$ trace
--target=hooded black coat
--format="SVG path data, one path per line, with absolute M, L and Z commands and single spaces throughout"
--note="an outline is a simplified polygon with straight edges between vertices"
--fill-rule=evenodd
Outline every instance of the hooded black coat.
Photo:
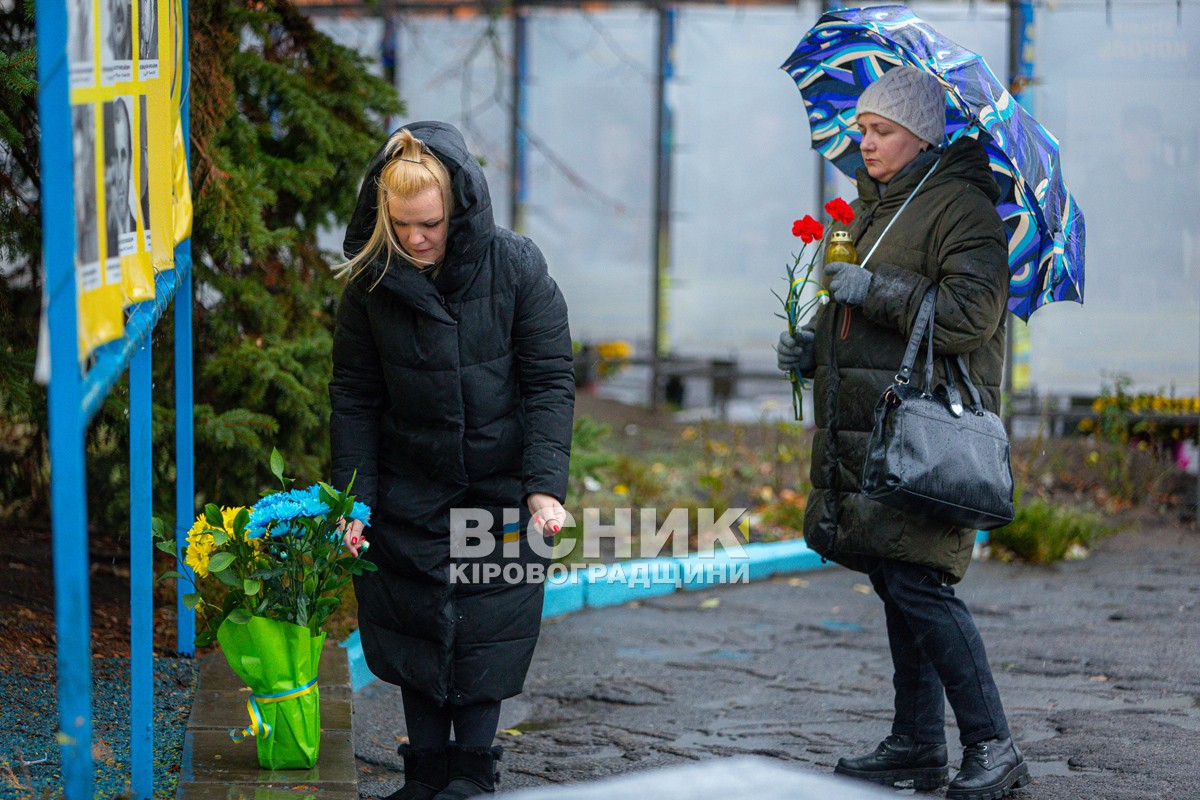
M 946 381 L 942 356 L 961 355 L 987 409 L 998 411 L 1005 349 L 1005 322 L 1009 280 L 1005 229 L 994 203 L 1001 192 L 991 173 L 986 153 L 976 140 L 963 137 L 946 148 L 933 172 L 898 218 L 897 214 L 935 159 L 921 156 L 910 171 L 892 180 L 883 193 L 863 169 L 858 172 L 859 200 L 852 205 L 857 216 L 849 228 L 861 260 L 879 242 L 866 267 L 874 273 L 864 305 L 852 308 L 830 303 L 814 318 L 814 402 L 816 415 L 810 492 L 804 523 L 805 540 L 818 553 L 855 570 L 872 562 L 859 556 L 879 557 L 931 567 L 956 582 L 967 572 L 976 532 L 890 508 L 861 494 L 861 479 L 877 401 L 899 369 L 925 290 L 937 283 L 934 341 L 936 382 Z M 920 351 L 914 375 L 923 371 L 924 351 Z
M 378 677 L 457 705 L 500 700 L 519 693 L 539 634 L 543 600 L 541 581 L 464 582 L 450 551 L 450 509 L 479 509 L 491 513 L 497 541 L 505 520 L 527 530 L 529 514 L 524 501 L 531 492 L 565 498 L 574 404 L 571 340 L 565 302 L 538 248 L 528 239 L 495 226 L 484 174 L 455 127 L 435 121 L 405 126 L 437 156 L 450 172 L 454 202 L 444 260 L 434 278 L 394 256 L 385 271 L 382 258 L 346 286 L 338 311 L 331 385 L 332 481 L 341 489 L 354 478 L 354 494 L 373 509 L 367 557 L 380 567 L 354 580 L 366 664 Z M 383 147 L 369 164 L 343 247 L 348 258 L 360 252 L 375 225 L 377 178 L 383 166 Z M 500 564 L 547 564 L 522 535 L 514 545 L 476 561 Z

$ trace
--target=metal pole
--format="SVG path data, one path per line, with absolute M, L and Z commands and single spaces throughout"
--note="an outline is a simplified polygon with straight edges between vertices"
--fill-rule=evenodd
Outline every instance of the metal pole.
M 152 526 L 153 505 L 152 432 L 152 368 L 151 343 L 147 338 L 135 352 L 130 364 L 129 379 L 130 409 L 130 605 L 131 643 L 131 787 L 133 796 L 139 800 L 146 800 L 153 796 L 153 625 L 153 555 Z
M 814 151 L 814 155 L 818 163 L 818 173 L 820 177 L 817 188 L 817 199 L 816 208 L 823 210 L 825 203 L 837 196 L 837 178 L 838 172 L 833 162 L 819 152 Z M 825 11 L 834 10 L 844 6 L 836 0 L 825 0 L 823 4 Z M 822 256 L 817 279 L 823 282 L 824 278 L 824 260 Z
M 511 228 L 514 232 L 523 233 L 525 229 L 525 215 L 528 198 L 527 167 L 528 144 L 525 129 L 527 110 L 527 12 L 517 4 L 513 9 L 513 52 L 510 181 L 511 203 Z
M 1009 92 L 1026 111 L 1032 111 L 1032 95 L 1024 90 L 1033 83 L 1034 75 L 1034 9 L 1031 0 L 1009 0 L 1009 38 L 1008 59 Z M 1030 347 L 1030 333 L 1027 323 L 1019 323 L 1009 318 L 1006 340 L 1006 356 L 1003 386 L 1004 396 L 1009 399 L 1004 412 L 1005 427 L 1011 432 L 1013 393 L 1030 390 L 1027 374 Z M 1017 374 L 1020 369 L 1022 375 L 1019 379 Z
M 176 465 L 175 534 L 178 571 L 191 578 L 192 572 L 183 561 L 183 551 L 195 511 L 194 488 L 194 436 L 192 322 L 192 278 L 190 269 L 182 277 L 175 296 L 174 324 L 175 328 L 175 403 L 176 414 L 175 435 Z M 176 582 L 177 653 L 191 657 L 195 652 L 195 612 L 184 604 L 183 598 L 192 588 L 187 578 Z M 180 251 L 186 247 L 190 258 L 190 240 L 176 248 L 176 270 L 180 270 Z
M 176 497 L 175 534 L 179 571 L 190 578 L 192 571 L 183 563 L 183 550 L 195 511 L 194 473 L 193 342 L 191 240 L 187 239 L 175 248 L 175 260 L 178 283 L 175 296 L 175 319 Z M 182 45 L 182 62 L 181 121 L 185 150 L 190 172 L 190 66 L 188 28 L 188 1 L 182 0 L 180 18 Z M 177 621 L 177 652 L 190 656 L 195 653 L 195 612 L 184 605 L 183 597 L 191 587 L 187 580 L 177 581 L 176 617 Z
M 668 97 L 668 83 L 673 77 L 673 51 L 677 11 L 673 5 L 660 4 L 658 8 L 658 34 L 656 98 L 657 104 L 656 118 L 657 146 L 655 165 L 656 181 L 654 202 L 655 224 L 653 246 L 652 321 L 650 406 L 656 411 L 660 403 L 662 359 L 670 350 L 666 332 L 669 286 L 670 251 L 671 179 L 671 160 L 673 141 L 673 116 Z
M 43 256 L 51 368 L 48 402 L 52 535 L 57 646 L 58 740 L 61 746 L 62 784 L 67 800 L 90 800 L 93 795 L 90 615 L 84 437 L 86 425 L 81 411 L 82 373 L 78 348 L 77 283 L 74 265 L 75 232 L 65 236 L 60 224 L 70 220 L 74 225 L 73 169 L 67 60 L 67 9 L 64 0 L 38 0 L 35 15 L 38 46 L 38 98 L 42 175 Z

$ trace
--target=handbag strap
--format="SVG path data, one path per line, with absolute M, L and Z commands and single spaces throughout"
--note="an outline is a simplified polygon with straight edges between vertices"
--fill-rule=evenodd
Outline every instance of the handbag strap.
M 900 369 L 895 378 L 896 383 L 908 384 L 915 364 L 916 356 L 923 337 L 926 341 L 926 356 L 924 372 L 924 384 L 926 391 L 930 391 L 933 383 L 934 352 L 933 348 L 934 330 L 934 312 L 938 285 L 934 284 L 927 289 L 918 312 Z M 955 394 L 953 383 L 955 379 L 955 372 L 966 388 L 971 401 L 971 408 L 977 412 L 983 409 L 981 394 L 970 379 L 967 368 L 961 354 L 945 357 L 948 389 Z
M 895 222 L 919 190 L 925 181 L 929 178 L 940 163 L 940 156 L 927 173 L 923 176 L 921 180 L 909 195 L 901 206 L 889 221 L 880 235 L 871 248 L 867 255 L 859 265 L 865 267 L 873 254 L 880 244 L 890 228 Z
M 928 331 L 927 353 L 925 369 L 926 388 L 932 383 L 933 359 L 933 320 L 938 284 L 933 284 L 926 291 L 921 302 L 900 368 L 895 377 L 897 383 L 908 384 L 923 334 Z
M 949 359 L 946 360 L 956 366 L 960 377 L 966 388 L 971 399 L 971 407 L 979 412 L 983 408 L 981 395 L 970 379 L 964 362 L 961 354 L 955 356 L 953 360 Z

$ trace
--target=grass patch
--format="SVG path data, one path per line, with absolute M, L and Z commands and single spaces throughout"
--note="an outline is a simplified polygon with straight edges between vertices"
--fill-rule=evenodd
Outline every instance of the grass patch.
M 1099 512 L 1053 503 L 1038 496 L 1028 502 L 1019 502 L 1013 522 L 992 532 L 988 543 L 1001 558 L 1017 558 L 1034 563 L 1051 563 L 1076 554 L 1082 555 L 1098 538 L 1117 531 L 1117 526 L 1107 524 Z

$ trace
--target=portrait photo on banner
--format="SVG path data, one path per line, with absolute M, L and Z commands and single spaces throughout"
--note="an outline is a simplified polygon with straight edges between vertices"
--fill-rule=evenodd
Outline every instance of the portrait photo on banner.
M 120 96 L 103 105 L 104 165 L 106 237 L 106 258 L 112 259 L 137 253 L 135 201 L 132 194 L 133 172 L 132 97 Z
M 147 253 L 152 251 L 151 241 L 149 167 L 148 107 L 147 95 L 139 95 L 140 108 L 139 119 L 139 159 L 138 163 L 139 171 L 139 206 L 144 236 L 144 248 Z
M 67 50 L 70 76 L 70 84 L 72 88 L 85 88 L 95 84 L 95 64 L 93 42 L 93 26 L 92 3 L 88 0 L 67 0 L 68 22 L 68 46 Z
M 132 17 L 132 0 L 100 0 L 101 20 L 101 49 L 102 81 L 105 86 L 132 80 L 133 46 Z
M 139 64 L 138 71 L 140 80 L 149 80 L 157 78 L 159 74 L 159 44 L 158 15 L 159 5 L 158 0 L 138 0 L 139 17 L 138 24 L 138 50 Z
M 83 291 L 98 289 L 102 282 L 100 273 L 99 254 L 95 144 L 95 117 L 94 108 L 90 103 L 71 107 L 73 157 L 74 161 L 75 263 Z

